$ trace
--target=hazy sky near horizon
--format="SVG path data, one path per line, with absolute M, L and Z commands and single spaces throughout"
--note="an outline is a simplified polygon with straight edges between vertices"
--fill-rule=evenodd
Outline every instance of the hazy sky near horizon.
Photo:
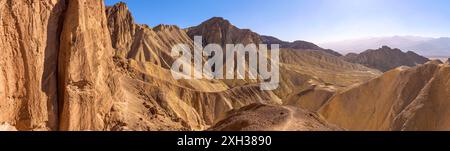
M 260 34 L 274 36 L 286 41 L 303 40 L 318 43 L 358 38 L 401 35 L 407 35 L 431 37 L 446 37 L 450 36 L 450 0 L 105 0 L 107 5 L 112 5 L 120 1 L 126 2 L 132 13 L 137 23 L 153 26 L 160 24 L 173 24 L 184 28 L 197 25 L 210 18 L 216 16 L 223 17 L 239 28 L 248 28 Z

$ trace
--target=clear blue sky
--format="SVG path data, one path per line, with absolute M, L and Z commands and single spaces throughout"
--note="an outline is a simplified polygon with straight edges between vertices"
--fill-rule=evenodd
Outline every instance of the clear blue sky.
M 215 16 L 224 17 L 240 28 L 248 28 L 261 34 L 275 36 L 281 39 L 290 41 L 297 40 L 305 40 L 318 43 L 348 39 L 369 37 L 403 35 L 408 35 L 434 37 L 445 37 L 450 36 L 450 0 L 122 0 L 127 3 L 135 18 L 136 22 L 153 26 L 160 24 L 174 24 L 184 28 L 197 25 L 203 21 Z M 120 0 L 105 0 L 107 5 L 112 5 Z

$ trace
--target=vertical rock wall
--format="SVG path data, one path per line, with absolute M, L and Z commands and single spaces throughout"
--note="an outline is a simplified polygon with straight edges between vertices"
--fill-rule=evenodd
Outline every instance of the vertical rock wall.
M 69 0 L 61 37 L 61 44 L 59 56 L 59 67 L 58 72 L 59 76 L 60 104 L 60 130 L 104 130 L 104 118 L 111 108 L 112 104 L 111 90 L 113 79 L 111 79 L 113 50 L 106 20 L 105 7 L 102 0 Z
M 0 123 L 6 123 L 14 126 L 19 130 L 52 130 L 57 129 L 57 115 L 58 111 L 57 104 L 57 62 L 59 43 L 59 31 L 61 27 L 62 16 L 65 6 L 65 0 L 0 0 L 0 106 Z

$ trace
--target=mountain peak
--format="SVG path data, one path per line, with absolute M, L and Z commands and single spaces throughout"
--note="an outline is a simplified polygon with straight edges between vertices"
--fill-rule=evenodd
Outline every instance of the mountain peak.
M 119 2 L 112 6 L 107 7 L 105 11 L 106 13 L 108 23 L 108 27 L 109 31 L 111 34 L 111 39 L 113 44 L 113 48 L 118 48 L 122 45 L 128 45 L 129 39 L 127 39 L 127 36 L 118 36 L 121 35 L 129 35 L 129 36 L 133 34 L 135 30 L 134 19 L 126 4 L 123 2 Z
M 180 30 L 180 28 L 178 26 L 174 25 L 158 24 L 160 25 L 158 25 L 153 28 L 155 31 L 168 30 Z
M 124 7 L 128 8 L 126 3 L 121 1 L 117 3 L 116 2 L 115 6 L 122 7 Z
M 217 24 L 229 26 L 233 26 L 230 21 L 225 19 L 222 17 L 213 17 L 203 22 L 202 24 L 209 24 L 209 25 L 213 24 Z
M 229 21 L 227 20 L 222 17 L 213 17 L 207 20 L 208 21 Z
M 406 52 L 406 53 L 397 48 L 391 48 L 387 46 L 383 46 L 378 49 L 370 49 L 363 52 L 359 54 L 349 54 L 344 57 L 345 60 L 350 62 L 362 64 L 369 67 L 383 71 L 387 71 L 395 68 L 401 66 L 410 66 L 410 67 L 425 63 L 430 60 L 411 51 Z
M 335 56 L 342 56 L 342 55 L 332 50 L 322 48 L 312 43 L 304 41 L 299 40 L 292 42 L 287 42 L 271 36 L 262 36 L 254 32 L 249 29 L 241 29 L 233 25 L 227 20 L 221 17 L 213 17 L 204 22 L 197 26 L 191 27 L 187 29 L 189 37 L 193 38 L 195 36 L 202 35 L 206 44 L 215 43 L 225 46 L 225 44 L 235 44 L 239 43 L 244 44 L 248 44 L 252 43 L 257 44 L 262 44 L 262 43 L 270 45 L 273 44 L 279 44 L 281 48 L 287 48 L 307 50 L 315 50 L 322 51 L 326 53 L 331 54 Z
M 114 8 L 114 10 L 124 10 L 128 11 L 128 7 L 126 3 L 121 1 L 117 3 L 112 6 L 108 6 L 107 9 Z
M 392 49 L 388 46 L 384 45 L 380 48 L 383 49 Z
M 106 9 L 107 18 L 110 19 L 115 19 L 119 22 L 116 23 L 123 22 L 134 22 L 134 20 L 130 11 L 129 10 L 127 4 L 123 2 L 119 2 L 112 6 L 108 6 Z
M 221 17 L 214 17 L 205 21 L 197 26 L 191 27 L 187 29 L 189 37 L 192 38 L 195 36 L 203 36 L 205 44 L 209 44 L 213 43 L 218 44 L 224 46 L 227 44 L 239 44 L 237 43 L 248 44 L 253 43 L 257 44 L 261 43 L 259 34 L 255 33 L 250 30 L 240 29 L 231 24 L 229 21 Z

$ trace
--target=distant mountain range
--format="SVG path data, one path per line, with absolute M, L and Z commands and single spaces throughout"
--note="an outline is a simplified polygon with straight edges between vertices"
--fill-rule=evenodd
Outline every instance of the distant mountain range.
M 405 52 L 400 51 L 402 50 L 397 49 L 393 49 L 387 46 L 384 46 L 376 50 L 370 49 L 365 51 L 359 54 L 353 53 L 349 53 L 343 57 L 346 61 L 354 63 L 358 63 L 366 66 L 372 68 L 377 69 L 384 72 L 395 68 L 401 66 L 409 66 L 411 67 L 428 62 L 430 60 L 411 51 Z
M 310 42 L 299 40 L 292 42 L 283 41 L 277 38 L 270 36 L 261 36 L 261 39 L 264 44 L 280 44 L 280 47 L 283 48 L 300 49 L 304 49 L 317 50 L 336 56 L 342 56 L 341 54 L 335 51 L 330 49 L 326 49 L 322 48 L 315 44 Z
M 385 45 L 394 48 L 398 48 L 404 51 L 413 51 L 423 56 L 430 57 L 445 57 L 450 56 L 450 38 L 448 37 L 435 38 L 412 36 L 395 36 L 391 37 L 381 37 L 367 38 L 348 40 L 335 42 L 323 43 L 318 45 L 324 48 L 332 49 L 345 54 L 351 52 L 355 53 L 359 53 L 369 49 L 375 49 Z

